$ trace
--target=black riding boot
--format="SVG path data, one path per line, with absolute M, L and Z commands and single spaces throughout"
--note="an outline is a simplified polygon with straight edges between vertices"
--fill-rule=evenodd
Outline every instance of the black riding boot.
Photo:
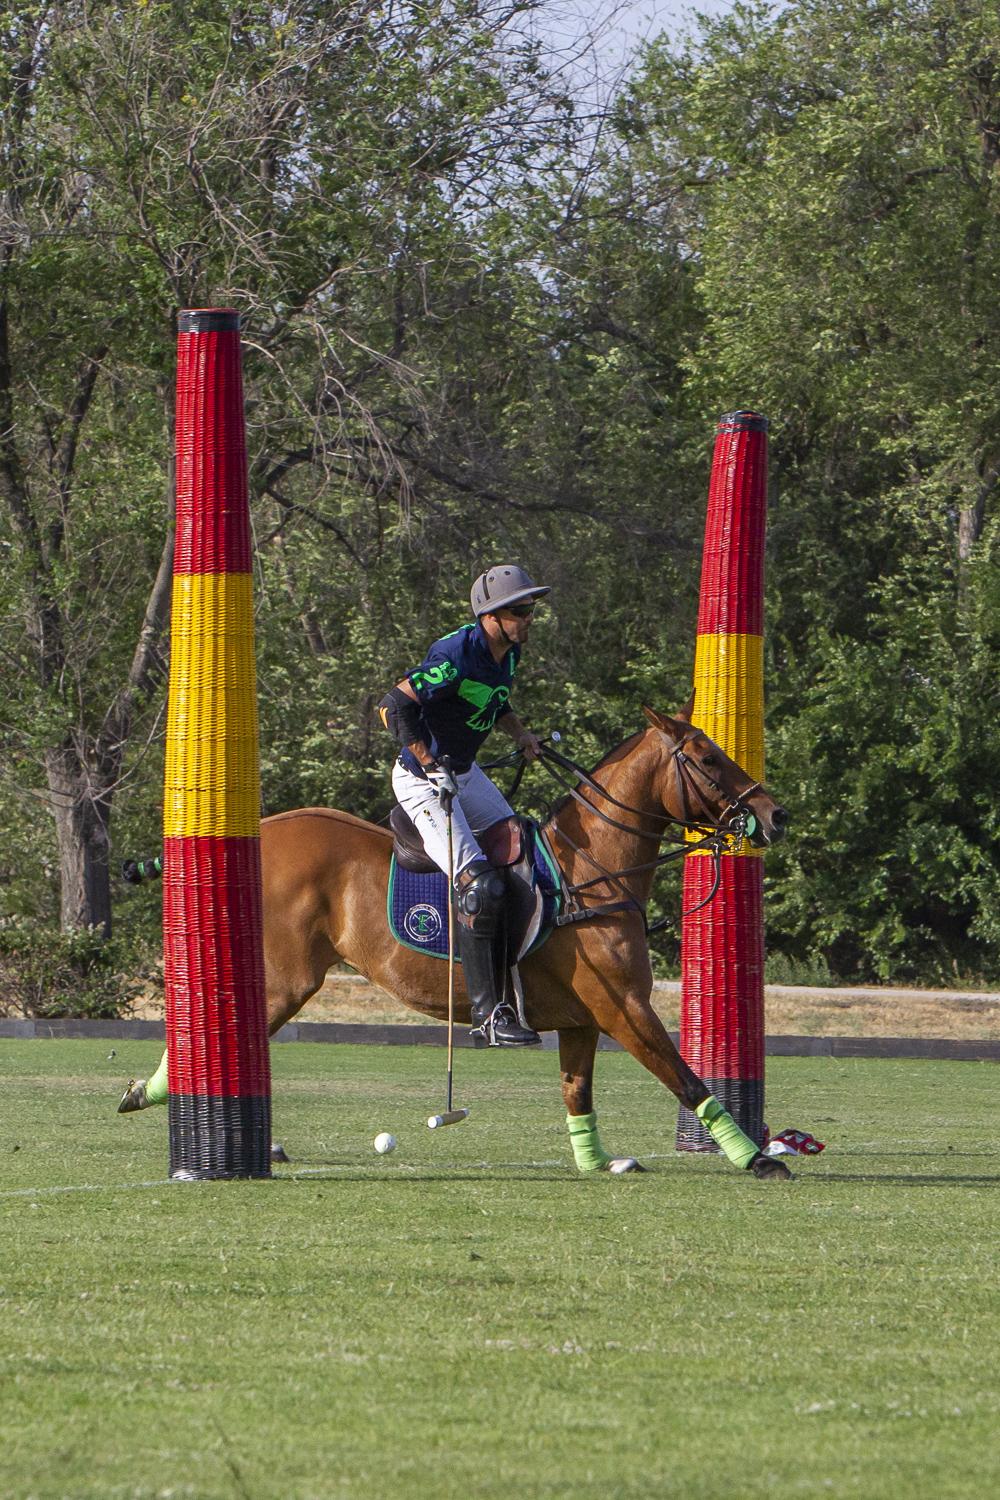
M 472 866 L 467 873 L 473 876 L 456 894 L 458 945 L 474 1021 L 473 1035 L 482 1035 L 491 1046 L 525 1046 L 541 1044 L 539 1033 L 520 1025 L 514 1006 L 502 1000 L 503 986 L 498 973 L 500 967 L 498 949 L 503 939 L 503 902 L 506 885 L 503 875 L 486 863 Z

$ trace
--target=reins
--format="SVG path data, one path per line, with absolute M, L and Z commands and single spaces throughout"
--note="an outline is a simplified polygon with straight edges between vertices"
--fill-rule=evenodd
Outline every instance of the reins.
M 559 751 L 543 744 L 540 757 L 546 770 L 570 797 L 593 812 L 604 822 L 622 831 L 641 834 L 642 831 L 613 818 L 587 799 L 553 769 L 554 764 L 569 772 L 579 781 L 617 808 L 639 818 L 651 818 L 687 830 L 697 830 L 705 827 L 706 820 L 681 819 L 670 813 L 643 812 L 616 798 L 589 773 Z M 684 768 L 690 759 L 682 754 L 682 747 L 691 737 L 687 736 L 672 753 Z M 722 826 L 714 819 L 713 831 Z M 660 838 L 668 836 L 665 829 Z
M 706 898 L 682 915 L 687 916 L 711 903 L 721 883 L 721 856 L 727 847 L 738 853 L 747 834 L 752 815 L 743 803 L 761 786 L 756 781 L 733 798 L 695 761 L 682 750 L 694 735 L 688 735 L 671 752 L 678 766 L 678 778 L 687 812 L 689 789 L 695 793 L 708 817 L 682 819 L 670 813 L 644 812 L 621 801 L 576 762 L 544 743 L 539 758 L 543 767 L 567 795 L 612 828 L 659 842 L 666 838 L 679 846 L 657 855 L 654 859 L 615 871 L 608 870 L 559 826 L 554 815 L 550 815 L 550 828 L 561 841 L 600 873 L 586 880 L 569 884 L 559 868 L 566 907 L 556 919 L 556 926 L 573 924 L 623 910 L 636 910 L 642 915 L 647 936 L 665 927 L 672 919 L 666 916 L 651 924 L 646 919 L 646 907 L 623 884 L 625 876 L 657 869 L 674 860 L 701 851 L 710 851 L 714 861 L 713 884 Z M 658 834 L 645 832 L 609 815 L 559 774 L 559 769 L 570 774 L 587 789 L 620 810 L 638 819 L 651 818 L 666 825 Z M 584 907 L 577 897 L 602 883 L 622 890 L 625 900 Z M 713 813 L 691 772 L 697 772 L 711 789 L 726 800 L 726 813 L 732 815 L 724 825 Z M 509 795 L 516 791 L 528 763 L 516 752 L 520 765 Z M 513 763 L 514 757 L 508 756 L 483 769 Z M 671 827 L 684 831 L 682 835 L 667 833 Z M 686 836 L 693 832 L 703 835 L 695 840 Z

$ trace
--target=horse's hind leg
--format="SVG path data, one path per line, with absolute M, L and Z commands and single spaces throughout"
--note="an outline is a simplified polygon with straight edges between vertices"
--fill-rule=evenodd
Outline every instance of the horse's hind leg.
M 317 929 L 308 943 L 301 941 L 297 930 L 289 924 L 286 930 L 273 922 L 265 931 L 265 988 L 268 1035 L 273 1036 L 319 989 L 337 954 L 325 933 Z M 166 1103 L 168 1095 L 168 1053 L 164 1050 L 159 1065 L 149 1079 L 130 1079 L 118 1106 L 118 1113 L 129 1113 Z
M 317 925 L 312 933 L 304 937 L 296 925 L 273 920 L 265 927 L 265 986 L 268 1033 L 271 1037 L 304 1006 L 322 985 L 329 969 L 339 956 L 326 933 Z
M 562 1028 L 558 1031 L 562 1091 L 567 1113 L 567 1124 L 577 1168 L 581 1171 L 609 1170 L 617 1174 L 644 1170 L 633 1157 L 614 1157 L 605 1150 L 598 1134 L 596 1113 L 593 1108 L 593 1072 L 599 1032 L 596 1026 Z

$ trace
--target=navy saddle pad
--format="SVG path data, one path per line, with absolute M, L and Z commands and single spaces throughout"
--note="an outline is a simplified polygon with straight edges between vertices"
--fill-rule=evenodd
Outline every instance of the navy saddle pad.
M 397 941 L 415 950 L 446 959 L 448 951 L 447 878 L 444 872 L 416 873 L 401 866 L 393 854 L 388 887 L 387 911 L 390 930 Z M 528 904 L 537 907 L 532 919 L 525 923 L 528 946 L 519 952 L 519 957 L 539 946 L 545 940 L 561 907 L 561 885 L 559 872 L 544 840 L 537 836 L 537 826 L 530 824 L 525 855 L 515 865 L 507 867 L 521 887 Z M 514 905 L 522 911 L 526 903 L 519 898 Z

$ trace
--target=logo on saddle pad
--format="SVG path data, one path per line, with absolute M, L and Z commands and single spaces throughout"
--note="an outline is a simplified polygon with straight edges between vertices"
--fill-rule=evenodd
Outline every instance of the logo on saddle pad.
M 441 933 L 443 925 L 441 915 L 435 907 L 426 903 L 417 903 L 408 909 L 403 920 L 403 928 L 408 938 L 416 944 L 432 944 Z

